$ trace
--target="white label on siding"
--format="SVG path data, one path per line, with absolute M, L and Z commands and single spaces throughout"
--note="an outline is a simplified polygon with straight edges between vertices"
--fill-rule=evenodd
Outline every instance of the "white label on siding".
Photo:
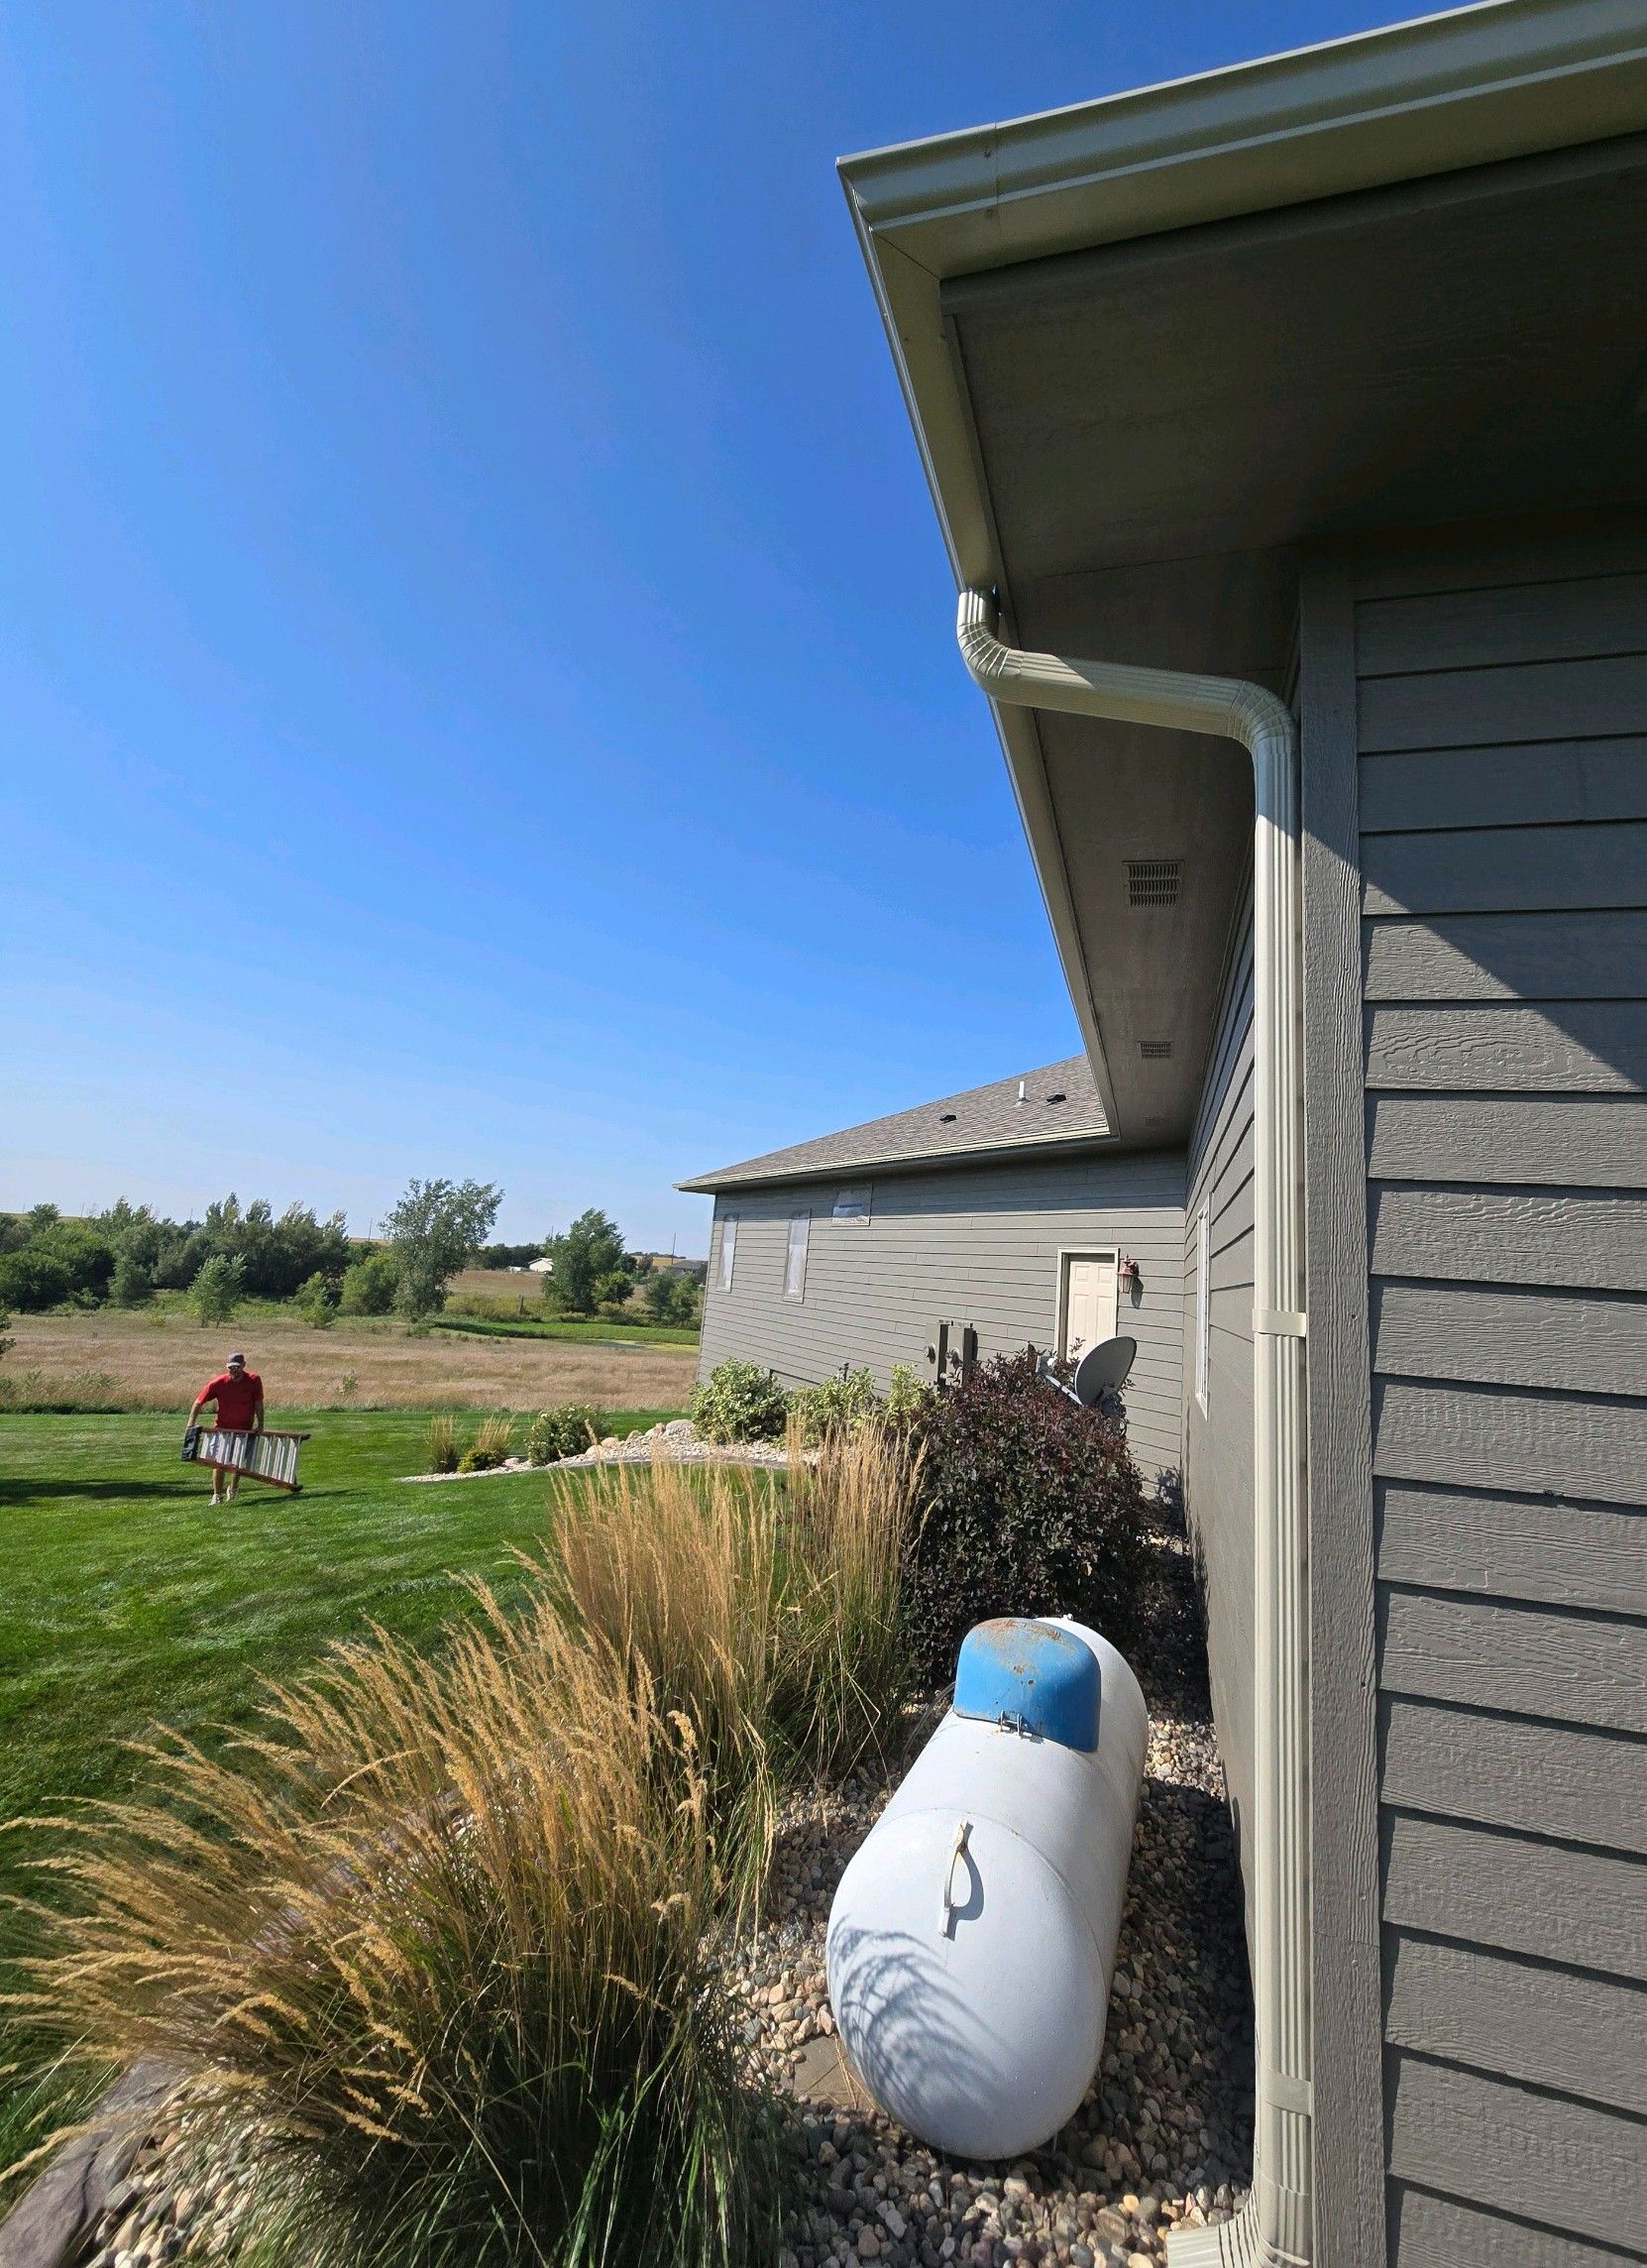
M 734 1268 L 737 1216 L 728 1215 L 724 1218 L 721 1228 L 719 1290 L 728 1291 L 732 1285 Z
M 1196 1296 L 1195 1392 L 1203 1416 L 1209 1411 L 1210 1367 L 1210 1205 L 1204 1200 L 1198 1212 L 1196 1226 L 1196 1258 L 1197 1280 Z
M 788 1224 L 784 1286 L 785 1297 L 798 1302 L 804 1298 L 805 1281 L 810 1225 L 810 1213 L 792 1215 Z
M 832 1208 L 832 1219 L 839 1220 L 867 1221 L 870 1214 L 871 1190 L 866 1186 L 837 1190 Z

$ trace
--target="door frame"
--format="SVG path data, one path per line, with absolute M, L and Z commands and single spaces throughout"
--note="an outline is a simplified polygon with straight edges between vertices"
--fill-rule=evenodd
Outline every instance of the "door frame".
M 1083 1244 L 1058 1248 L 1054 1321 L 1054 1345 L 1059 1360 L 1065 1359 L 1070 1268 L 1071 1263 L 1078 1260 L 1108 1260 L 1115 1274 L 1114 1293 L 1114 1330 L 1119 1331 L 1119 1273 L 1120 1253 L 1118 1244 Z

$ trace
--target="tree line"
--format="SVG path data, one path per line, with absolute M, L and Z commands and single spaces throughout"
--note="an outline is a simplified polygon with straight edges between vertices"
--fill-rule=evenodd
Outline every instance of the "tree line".
M 564 1234 L 534 1245 L 487 1245 L 504 1192 L 488 1182 L 413 1179 L 383 1223 L 383 1239 L 367 1243 L 351 1240 L 341 1211 L 321 1220 L 311 1207 L 293 1203 L 277 1216 L 265 1198 L 243 1204 L 234 1192 L 208 1206 L 202 1220 L 175 1221 L 126 1199 L 85 1218 L 67 1218 L 52 1203 L 0 1217 L 0 1314 L 73 1306 L 142 1307 L 159 1292 L 185 1292 L 204 1323 L 226 1321 L 245 1298 L 293 1303 L 319 1328 L 339 1315 L 400 1315 L 422 1324 L 443 1309 L 452 1278 L 479 1261 L 494 1267 L 520 1266 L 547 1254 L 544 1303 L 550 1314 L 616 1313 L 635 1299 L 652 1321 L 696 1321 L 698 1289 L 691 1270 L 656 1270 L 645 1256 L 626 1252 L 617 1224 L 596 1207 L 583 1213 Z

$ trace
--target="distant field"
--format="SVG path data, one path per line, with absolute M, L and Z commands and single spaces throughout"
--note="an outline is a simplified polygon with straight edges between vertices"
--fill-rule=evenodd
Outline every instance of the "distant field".
M 549 1316 L 542 1302 L 546 1278 L 500 1270 L 470 1269 L 450 1284 L 446 1315 L 455 1319 L 480 1319 L 497 1322 L 528 1323 L 554 1335 L 587 1339 L 644 1337 L 657 1344 L 697 1344 L 697 1330 L 648 1325 L 638 1294 L 620 1319 L 604 1317 L 589 1321 L 569 1322 Z
M 180 1308 L 17 1316 L 13 1326 L 14 1349 L 0 1361 L 0 1408 L 33 1402 L 72 1407 L 182 1411 L 231 1347 L 245 1347 L 252 1366 L 264 1376 L 271 1412 L 333 1408 L 528 1410 L 574 1400 L 605 1409 L 684 1408 L 696 1372 L 694 1345 L 595 1344 L 549 1337 L 520 1338 L 433 1331 L 416 1336 L 394 1319 L 347 1318 L 319 1332 L 278 1306 L 251 1304 L 230 1325 L 205 1330 Z
M 484 1336 L 529 1338 L 589 1345 L 612 1345 L 625 1349 L 639 1345 L 697 1349 L 701 1339 L 698 1329 L 612 1321 L 604 1318 L 581 1320 L 550 1318 L 530 1312 L 522 1318 L 508 1312 L 500 1315 L 444 1314 L 433 1327 L 440 1330 Z

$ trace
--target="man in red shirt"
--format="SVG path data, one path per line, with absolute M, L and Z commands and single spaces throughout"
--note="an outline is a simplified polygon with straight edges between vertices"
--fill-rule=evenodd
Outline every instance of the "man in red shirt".
M 195 1425 L 205 1405 L 214 1403 L 216 1429 L 261 1432 L 264 1425 L 264 1389 L 261 1377 L 247 1368 L 244 1352 L 230 1353 L 225 1370 L 209 1381 L 194 1400 L 187 1423 Z M 233 1501 L 237 1495 L 240 1475 L 236 1468 L 214 1468 L 211 1504 Z

